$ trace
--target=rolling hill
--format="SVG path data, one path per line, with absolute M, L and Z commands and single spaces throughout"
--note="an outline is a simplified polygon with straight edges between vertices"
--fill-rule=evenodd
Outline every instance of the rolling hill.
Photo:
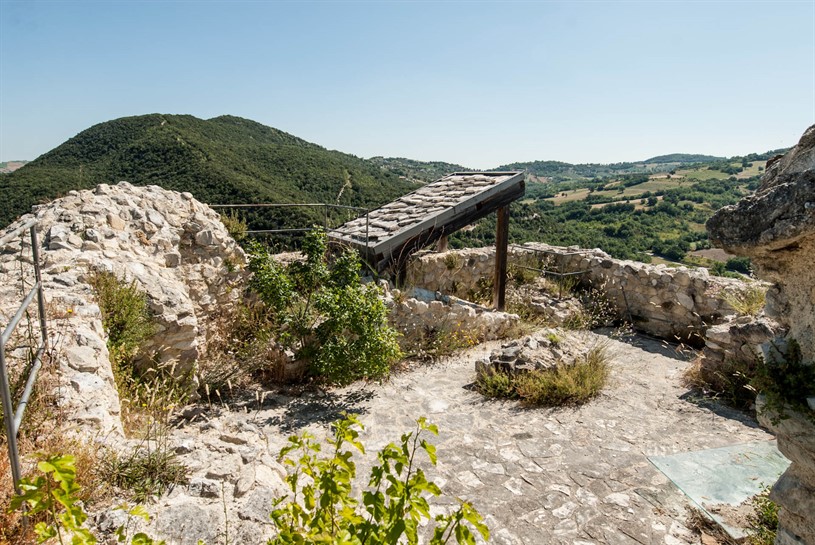
M 365 207 L 375 207 L 415 188 L 415 184 L 370 161 L 319 146 L 273 128 L 240 117 L 224 116 L 204 120 L 188 115 L 151 114 L 117 119 L 93 126 L 12 173 L 0 176 L 0 225 L 5 225 L 29 210 L 32 205 L 58 197 L 70 190 L 91 188 L 100 183 L 115 183 L 124 179 L 136 185 L 156 184 L 171 190 L 188 191 L 205 203 L 332 203 Z M 280 211 L 274 219 L 254 217 L 255 226 L 263 228 L 290 226 L 292 219 L 297 223 L 321 221 L 322 211 L 299 209 Z

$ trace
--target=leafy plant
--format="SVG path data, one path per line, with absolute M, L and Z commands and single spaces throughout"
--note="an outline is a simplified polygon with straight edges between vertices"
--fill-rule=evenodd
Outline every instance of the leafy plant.
M 750 545 L 773 545 L 775 541 L 778 525 L 778 518 L 779 506 L 772 501 L 769 497 L 771 488 L 767 487 L 760 493 L 753 497 L 751 501 L 753 512 L 747 517 L 749 525 L 747 543 Z
M 342 543 L 351 545 L 376 544 L 418 543 L 420 526 L 431 521 L 428 497 L 441 495 L 441 489 L 427 478 L 416 457 L 419 450 L 424 451 L 432 465 L 436 464 L 436 448 L 422 436 L 427 433 L 438 435 L 438 428 L 421 417 L 414 432 L 403 434 L 399 445 L 389 444 L 378 453 L 378 464 L 372 468 L 367 490 L 362 493 L 361 500 L 353 493 L 353 483 L 356 476 L 356 466 L 351 448 L 364 454 L 364 446 L 359 440 L 359 431 L 364 428 L 355 416 L 350 415 L 334 423 L 334 437 L 327 439 L 328 456 L 320 457 L 321 447 L 308 432 L 289 438 L 289 444 L 280 451 L 283 463 L 293 469 L 286 480 L 292 493 L 289 500 L 285 496 L 277 500 L 271 517 L 278 534 L 269 541 L 270 545 L 293 544 Z M 474 529 L 487 541 L 489 532 L 479 513 L 468 502 L 460 502 L 459 509 L 448 515 L 435 516 L 431 545 L 441 545 L 453 538 L 460 544 L 475 544 Z
M 53 456 L 39 462 L 37 466 L 42 474 L 32 479 L 23 479 L 20 483 L 21 494 L 12 499 L 11 509 L 20 509 L 24 503 L 27 507 L 28 514 L 35 516 L 42 513 L 46 520 L 37 522 L 34 529 L 39 543 L 43 543 L 56 537 L 61 544 L 64 543 L 63 532 L 71 536 L 71 545 L 93 545 L 97 540 L 84 526 L 87 517 L 78 501 L 79 486 L 75 483 L 76 474 L 73 456 Z
M 75 458 L 70 455 L 53 455 L 39 462 L 37 466 L 41 474 L 32 478 L 24 478 L 20 484 L 21 494 L 14 497 L 10 507 L 15 510 L 21 510 L 25 504 L 26 516 L 45 519 L 35 523 L 34 529 L 39 545 L 56 539 L 62 545 L 70 538 L 71 545 L 93 545 L 98 542 L 96 536 L 88 529 L 84 525 L 88 517 L 80 500 L 80 488 L 76 483 Z M 127 526 L 121 526 L 116 530 L 117 542 L 133 545 L 165 545 L 165 541 L 157 541 L 143 533 L 137 533 L 130 538 Z M 123 506 L 119 508 L 124 510 L 129 518 L 136 517 L 148 520 L 149 516 L 143 507 L 138 505 L 133 507 Z
M 401 356 L 397 341 L 397 333 L 387 325 L 387 310 L 374 283 L 363 285 L 360 280 L 361 264 L 357 253 L 348 249 L 330 262 L 327 250 L 327 237 L 323 230 L 314 228 L 305 238 L 302 248 L 305 260 L 293 262 L 285 267 L 275 262 L 265 249 L 257 244 L 250 245 L 249 268 L 253 275 L 249 285 L 262 301 L 274 311 L 279 341 L 296 352 L 298 358 L 308 361 L 311 374 L 333 383 L 344 384 L 363 378 L 380 378 L 388 373 L 391 365 Z

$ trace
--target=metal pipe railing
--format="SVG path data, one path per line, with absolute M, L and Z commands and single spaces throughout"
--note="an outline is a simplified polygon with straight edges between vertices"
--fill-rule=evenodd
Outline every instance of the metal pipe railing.
M 210 204 L 209 207 L 214 209 L 223 208 L 294 208 L 298 207 L 307 208 L 318 208 L 322 207 L 324 211 L 323 216 L 324 229 L 328 232 L 330 230 L 328 225 L 329 217 L 329 209 L 353 210 L 354 211 L 364 212 L 365 218 L 365 246 L 366 254 L 370 253 L 369 233 L 370 229 L 370 210 L 366 208 L 345 205 L 322 203 L 260 203 L 256 204 L 244 203 L 239 204 Z M 246 234 L 278 234 L 308 232 L 311 228 L 286 228 L 284 229 L 271 229 L 247 230 Z
M 17 438 L 25 411 L 32 393 L 47 345 L 47 324 L 45 314 L 45 305 L 39 260 L 38 238 L 36 229 L 37 222 L 34 218 L 0 239 L 0 249 L 29 229 L 32 246 L 32 254 L 35 277 L 35 285 L 28 294 L 0 337 L 0 398 L 2 398 L 3 416 L 8 444 L 8 451 L 15 490 L 19 493 L 19 484 L 22 477 Z M 37 297 L 41 340 L 31 364 L 23 391 L 15 411 L 5 356 L 5 350 L 13 332 L 24 316 L 34 297 Z

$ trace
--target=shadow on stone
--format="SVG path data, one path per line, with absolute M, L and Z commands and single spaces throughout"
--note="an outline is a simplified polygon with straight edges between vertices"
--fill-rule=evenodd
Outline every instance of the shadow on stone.
M 715 399 L 705 396 L 697 390 L 690 390 L 678 398 L 682 400 L 693 404 L 724 418 L 737 421 L 751 428 L 761 428 L 754 417 L 736 409 L 729 407 L 718 402 Z
M 358 390 L 348 392 L 328 392 L 317 394 L 309 393 L 297 398 L 293 398 L 285 404 L 284 414 L 267 419 L 264 425 L 275 426 L 281 431 L 286 433 L 295 432 L 311 424 L 317 423 L 322 424 L 330 423 L 342 418 L 344 413 L 365 414 L 369 411 L 362 403 L 373 399 L 374 393 L 370 391 Z

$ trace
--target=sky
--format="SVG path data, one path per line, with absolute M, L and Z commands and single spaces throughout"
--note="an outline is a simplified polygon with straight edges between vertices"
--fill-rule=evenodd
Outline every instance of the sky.
M 578 163 L 634 161 L 676 152 L 732 156 L 792 146 L 815 119 L 815 0 L 787 2 L 590 2 L 268 1 L 0 1 L 0 161 L 35 158 L 92 125 L 120 117 L 152 113 L 190 114 L 204 119 L 226 114 L 249 118 L 329 148 L 364 157 L 383 156 L 452 162 L 480 170 L 519 161 L 556 160 Z

